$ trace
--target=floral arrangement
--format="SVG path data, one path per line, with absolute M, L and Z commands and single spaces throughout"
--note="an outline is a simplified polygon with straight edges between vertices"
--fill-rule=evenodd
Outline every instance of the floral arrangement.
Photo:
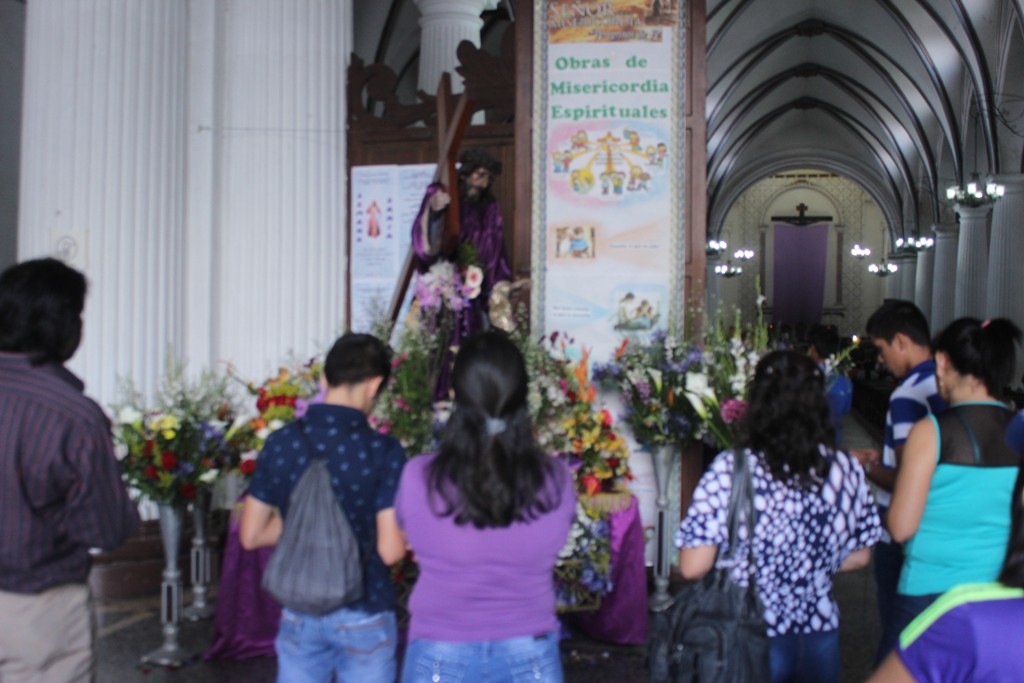
M 469 266 L 461 273 L 456 264 L 449 261 L 441 260 L 433 264 L 427 272 L 421 274 L 417 277 L 414 289 L 414 295 L 423 311 L 436 311 L 446 308 L 456 313 L 468 307 L 470 301 L 480 294 L 483 277 L 483 271 L 477 266 Z
M 584 349 L 582 359 L 572 366 L 562 385 L 570 401 L 571 413 L 562 423 L 571 448 L 567 451 L 575 472 L 579 491 L 591 496 L 600 493 L 620 492 L 625 489 L 624 482 L 633 478 L 628 463 L 629 452 L 625 440 L 614 432 L 612 415 L 607 409 L 595 410 L 596 390 L 590 382 L 588 368 L 589 350 Z
M 434 355 L 432 349 L 433 338 L 421 327 L 407 327 L 399 335 L 393 355 L 391 376 L 369 419 L 371 426 L 384 434 L 389 434 L 397 438 L 410 456 L 428 452 L 435 446 L 435 434 L 438 430 L 438 421 L 444 418 L 443 410 L 435 409 L 433 398 L 436 376 L 433 371 L 432 359 Z M 387 339 L 386 329 L 381 331 L 381 337 Z
M 560 554 L 555 570 L 557 611 L 566 612 L 598 609 L 601 596 L 609 593 L 613 588 L 610 572 L 610 529 L 606 514 L 596 511 L 578 502 L 575 516 L 567 542 Z
M 575 342 L 563 334 L 556 332 L 536 340 L 520 334 L 514 337 L 525 358 L 529 380 L 528 402 L 540 445 L 553 455 L 567 458 L 574 472 L 579 492 L 588 495 L 625 490 L 625 481 L 633 479 L 628 462 L 629 451 L 626 442 L 613 429 L 614 421 L 610 412 L 596 407 L 596 390 L 589 378 L 589 349 L 581 349 L 579 361 L 570 360 Z
M 567 453 L 571 447 L 571 439 L 566 424 L 573 419 L 577 394 L 570 389 L 568 381 L 571 376 L 570 363 L 567 354 L 568 348 L 573 344 L 573 340 L 558 332 L 536 339 L 520 331 L 526 327 L 521 322 L 515 329 L 512 337 L 523 355 L 529 380 L 528 407 L 534 422 L 538 442 L 545 451 L 554 454 Z
M 114 438 L 118 448 L 120 469 L 125 482 L 144 497 L 156 503 L 177 504 L 193 499 L 202 491 L 210 488 L 221 473 L 226 455 L 230 449 L 227 438 L 227 429 L 233 414 L 226 379 L 205 372 L 194 382 L 187 380 L 182 367 L 171 367 L 158 394 L 154 406 L 145 406 L 141 397 L 129 381 L 125 386 L 126 399 L 115 409 Z
M 693 384 L 700 381 L 700 372 L 704 357 L 699 348 L 682 346 L 662 330 L 657 330 L 644 339 L 626 337 L 610 362 L 593 366 L 593 377 L 597 381 L 610 386 L 618 391 L 625 409 L 622 419 L 630 428 L 637 441 L 646 446 L 676 444 L 701 435 L 703 431 L 703 423 L 692 402 L 687 399 L 687 392 L 694 389 Z
M 227 469 L 247 477 L 255 470 L 256 460 L 269 434 L 304 415 L 310 404 L 322 400 L 319 378 L 322 371 L 322 361 L 314 358 L 292 368 L 281 367 L 277 376 L 268 379 L 259 385 L 244 383 L 250 395 L 255 396 L 255 416 L 251 412 L 236 419 L 225 436 L 229 444 Z
M 687 397 L 702 420 L 705 429 L 704 437 L 719 449 L 731 448 L 735 443 L 737 426 L 747 410 L 746 393 L 759 360 L 769 349 L 768 330 L 759 307 L 757 321 L 754 326 L 744 327 L 738 309 L 731 327 L 731 331 L 727 331 L 721 317 L 710 327 L 704 339 L 704 359 L 702 371 L 694 374 L 688 386 Z

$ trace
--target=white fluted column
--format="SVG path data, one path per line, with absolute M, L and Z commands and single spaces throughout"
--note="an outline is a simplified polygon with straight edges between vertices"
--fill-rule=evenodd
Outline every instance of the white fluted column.
M 1024 324 L 1024 298 L 1021 294 L 1021 265 L 1024 260 L 1024 174 L 997 176 L 994 181 L 1005 186 L 1005 195 L 994 203 L 992 216 L 987 287 L 987 308 L 983 317 L 988 318 L 1007 317 L 1019 325 Z
M 901 276 L 901 264 L 894 255 L 890 255 L 886 260 L 897 265 L 897 272 L 883 277 L 885 298 L 903 299 L 903 292 Z
M 917 262 L 916 253 L 909 251 L 901 252 L 897 260 L 900 270 L 900 274 L 901 298 L 908 301 L 914 301 L 917 275 Z
M 19 211 L 19 260 L 60 253 L 70 264 L 84 270 L 89 281 L 83 344 L 69 366 L 86 380 L 88 393 L 108 405 L 118 397 L 120 377 L 132 377 L 141 391 L 151 393 L 164 369 L 167 353 L 181 350 L 184 221 L 185 107 L 187 28 L 187 5 L 177 0 L 93 0 L 86 2 L 35 0 L 27 5 L 22 153 Z
M 954 315 L 959 227 L 958 223 L 938 223 L 933 226 L 936 237 L 933 275 L 931 328 L 936 334 L 954 319 Z
M 455 93 L 462 90 L 462 80 L 455 69 L 458 64 L 456 49 L 462 41 L 467 40 L 480 47 L 480 33 L 483 23 L 481 17 L 483 11 L 496 9 L 499 0 L 414 0 L 422 15 L 419 21 L 421 28 L 418 87 L 425 92 L 435 94 L 442 74 L 447 71 L 452 74 L 452 86 Z
M 956 289 L 954 309 L 955 319 L 966 316 L 983 317 L 986 309 L 985 302 L 987 284 L 986 273 L 988 262 L 988 217 L 991 207 L 987 205 L 976 207 L 957 205 L 956 209 L 960 217 L 960 236 L 957 256 Z
M 917 252 L 916 259 L 916 275 L 914 295 L 912 299 L 930 322 L 932 318 L 932 291 L 934 279 L 934 248 L 929 248 Z
M 217 223 L 220 231 L 218 247 L 219 277 L 214 319 L 219 328 L 215 346 L 217 357 L 232 360 L 243 377 L 260 379 L 273 371 L 289 352 L 302 359 L 324 350 L 345 327 L 346 250 L 345 237 L 345 71 L 351 49 L 351 1 L 295 0 L 228 0 L 223 35 L 224 76 Z

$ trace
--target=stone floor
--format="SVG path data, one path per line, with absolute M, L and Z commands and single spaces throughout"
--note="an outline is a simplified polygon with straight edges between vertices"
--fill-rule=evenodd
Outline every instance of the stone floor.
M 274 658 L 261 658 L 244 661 L 201 662 L 200 656 L 211 642 L 212 621 L 181 624 L 179 642 L 195 657 L 177 670 L 139 667 L 140 656 L 158 647 L 163 640 L 159 620 L 159 599 L 155 597 L 140 600 L 106 602 L 98 604 L 99 647 L 99 683 L 131 683 L 138 680 L 153 683 L 269 683 L 275 680 L 276 664 Z M 870 569 L 839 575 L 834 585 L 842 616 L 841 635 L 842 683 L 862 682 L 868 675 L 879 632 L 873 585 Z M 644 683 L 647 679 L 642 648 L 601 643 L 570 633 L 561 646 L 567 683 Z M 846 445 L 850 447 L 867 446 L 876 440 L 855 419 L 848 419 L 844 426 Z

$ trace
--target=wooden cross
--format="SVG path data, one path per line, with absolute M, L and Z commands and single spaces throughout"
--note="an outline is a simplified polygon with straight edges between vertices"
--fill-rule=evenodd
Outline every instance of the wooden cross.
M 433 182 L 443 184 L 453 197 L 446 210 L 445 225 L 442 240 L 442 254 L 451 257 L 457 249 L 460 227 L 458 186 L 456 168 L 458 150 L 472 115 L 469 99 L 464 91 L 455 102 L 451 87 L 451 75 L 446 71 L 441 77 L 436 96 L 438 160 Z M 411 281 L 415 258 L 412 246 L 410 246 L 388 311 L 392 325 L 396 322 Z
M 805 226 L 822 222 L 829 222 L 833 221 L 833 216 L 807 216 L 806 213 L 809 207 L 803 203 L 801 203 L 795 207 L 798 213 L 798 216 L 772 216 L 771 221 L 783 222 L 798 226 Z

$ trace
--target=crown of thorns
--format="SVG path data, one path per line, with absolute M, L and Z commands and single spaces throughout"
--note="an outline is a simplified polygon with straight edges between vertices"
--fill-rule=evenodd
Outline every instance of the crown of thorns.
M 491 174 L 496 176 L 501 174 L 502 168 L 502 163 L 487 152 L 479 148 L 473 148 L 462 152 L 459 156 L 459 169 L 460 175 L 467 175 L 478 168 L 483 168 L 491 172 Z

